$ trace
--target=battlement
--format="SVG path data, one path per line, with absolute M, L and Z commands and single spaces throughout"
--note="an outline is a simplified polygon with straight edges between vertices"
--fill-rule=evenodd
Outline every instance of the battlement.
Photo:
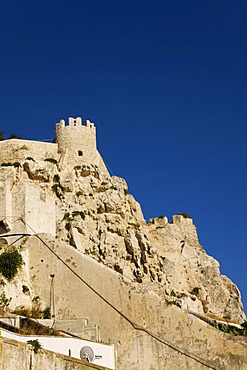
M 64 119 L 61 119 L 59 123 L 56 124 L 56 126 L 59 130 L 59 128 L 82 127 L 87 127 L 95 130 L 95 126 L 94 123 L 89 120 L 85 120 L 85 124 L 83 124 L 82 119 L 82 117 L 78 117 L 74 118 L 73 117 L 69 117 L 68 120 L 68 125 L 66 125 L 66 123 Z
M 82 125 L 82 118 L 80 117 L 75 118 L 71 117 L 69 117 L 69 126 L 73 126 Z

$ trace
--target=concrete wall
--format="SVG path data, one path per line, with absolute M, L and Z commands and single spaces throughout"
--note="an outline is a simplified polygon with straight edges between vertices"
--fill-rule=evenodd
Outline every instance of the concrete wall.
M 63 355 L 52 352 L 42 349 L 37 353 L 35 354 L 32 349 L 30 345 L 6 338 L 0 337 L 0 369 L 3 370 L 42 370 L 40 369 L 49 370 L 103 370 L 107 368 L 88 363 L 85 361 L 79 360 Z
M 118 356 L 117 366 L 118 370 L 156 370 L 165 369 L 169 370 L 194 369 L 206 369 L 210 368 L 220 370 L 226 369 L 237 370 L 247 370 L 246 338 L 237 338 L 221 332 L 187 312 L 174 306 L 168 306 L 153 292 L 140 289 L 138 283 L 134 288 L 133 284 L 123 279 L 121 275 L 102 265 L 71 247 L 61 244 L 54 249 L 61 259 L 65 261 L 76 273 L 105 298 L 105 301 L 101 298 L 76 276 L 34 236 L 29 239 L 29 263 L 32 283 L 35 293 L 49 302 L 50 286 L 50 273 L 55 274 L 55 308 L 57 317 L 69 318 L 74 317 L 87 317 L 101 327 L 101 337 L 104 342 L 115 344 Z M 136 324 L 136 328 L 105 302 L 107 301 Z

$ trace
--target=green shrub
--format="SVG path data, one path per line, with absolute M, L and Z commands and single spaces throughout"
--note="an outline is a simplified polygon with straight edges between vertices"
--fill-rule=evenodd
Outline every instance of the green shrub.
M 76 216 L 80 216 L 84 221 L 86 215 L 85 214 L 83 211 L 72 211 L 71 215 L 69 212 L 66 212 L 64 215 L 63 221 L 64 220 L 66 220 L 70 222 L 73 221 Z
M 51 311 L 50 307 L 46 307 L 43 311 L 42 313 L 43 315 L 43 319 L 51 319 Z
M 30 340 L 26 342 L 31 345 L 33 348 L 34 353 L 38 353 L 38 352 L 42 347 L 42 346 L 38 340 L 39 339 L 34 339 L 36 340 Z
M 7 139 L 21 139 L 21 136 L 17 134 L 13 133 L 11 133 Z
M 184 217 L 185 218 L 193 218 L 187 213 L 179 213 L 176 215 L 180 215 Z
M 83 191 L 77 191 L 76 194 L 77 197 L 79 197 L 83 195 Z
M 15 249 L 14 249 L 7 251 L 3 252 L 0 256 L 0 273 L 9 281 L 11 281 L 16 275 L 18 271 L 18 270 L 22 265 L 24 263 L 21 254 Z
M 60 176 L 57 174 L 55 174 L 53 178 L 53 182 L 58 183 L 60 182 Z
M 7 298 L 4 292 L 2 294 L 1 292 L 0 299 L 0 308 L 3 309 L 7 307 L 7 305 L 8 307 L 12 299 L 11 297 L 9 298 Z
M 247 331 L 243 329 L 238 328 L 232 325 L 220 323 L 219 322 L 217 326 L 215 325 L 216 328 L 225 333 L 227 333 L 233 335 L 245 336 L 247 335 Z
M 33 303 L 39 303 L 40 299 L 40 297 L 38 296 L 34 296 L 32 300 Z
M 165 300 L 164 302 L 165 306 L 176 305 L 177 305 L 176 301 L 170 301 L 166 299 Z
M 54 192 L 58 198 L 62 198 L 63 197 L 63 193 L 65 190 L 65 188 L 59 183 L 55 183 L 55 184 L 51 186 L 53 187 L 51 187 Z
M 125 195 L 129 194 L 128 188 L 127 190 L 125 187 L 124 192 Z
M 78 165 L 74 167 L 74 170 L 80 170 L 82 168 L 80 167 L 82 166 Z
M 73 218 L 79 215 L 84 221 L 85 218 L 85 213 L 82 211 L 72 211 L 72 218 Z

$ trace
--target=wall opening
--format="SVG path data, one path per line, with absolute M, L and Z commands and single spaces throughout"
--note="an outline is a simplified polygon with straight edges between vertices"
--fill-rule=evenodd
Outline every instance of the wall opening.
M 78 152 L 78 156 L 83 156 L 83 153 L 80 149 Z

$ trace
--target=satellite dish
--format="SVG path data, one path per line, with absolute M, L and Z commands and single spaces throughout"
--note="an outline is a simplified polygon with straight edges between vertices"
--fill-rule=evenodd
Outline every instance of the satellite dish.
M 83 360 L 87 360 L 88 362 L 92 362 L 94 359 L 94 352 L 92 348 L 88 346 L 85 346 L 81 348 L 80 353 L 80 358 Z

